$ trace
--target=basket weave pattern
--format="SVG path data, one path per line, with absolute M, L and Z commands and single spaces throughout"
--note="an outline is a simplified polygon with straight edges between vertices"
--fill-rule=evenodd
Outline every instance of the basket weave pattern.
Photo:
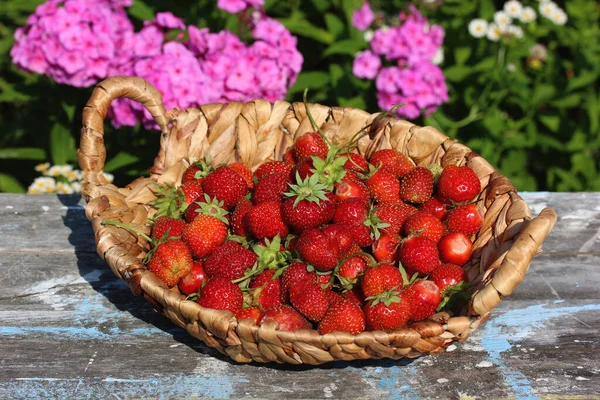
M 133 77 L 112 77 L 98 84 L 84 109 L 79 158 L 85 181 L 81 190 L 87 202 L 86 215 L 92 221 L 98 252 L 117 276 L 127 282 L 135 295 L 142 295 L 158 310 L 192 335 L 239 362 L 249 361 L 318 364 L 334 360 L 417 357 L 423 354 L 441 352 L 454 341 L 462 341 L 488 317 L 491 310 L 522 281 L 532 259 L 541 249 L 541 245 L 556 221 L 556 213 L 547 207 L 535 218 L 508 179 L 496 172 L 488 162 L 465 146 L 450 139 L 432 127 L 420 127 L 406 121 L 392 119 L 374 120 L 378 116 L 358 109 L 309 105 L 312 116 L 323 131 L 333 142 L 343 145 L 360 129 L 371 124 L 359 141 L 358 151 L 367 158 L 378 149 L 394 148 L 413 159 L 417 165 L 425 166 L 433 163 L 467 165 L 480 177 L 482 190 L 476 203 L 484 215 L 483 225 L 474 242 L 472 258 L 464 268 L 472 285 L 472 295 L 461 315 L 453 316 L 446 312 L 437 313 L 428 320 L 393 332 L 373 331 L 356 335 L 340 332 L 321 335 L 315 330 L 279 331 L 273 322 L 256 327 L 248 320 L 237 321 L 231 312 L 204 308 L 181 295 L 177 288 L 169 289 L 145 267 L 142 260 L 149 246 L 144 239 L 123 228 L 102 225 L 103 220 L 119 220 L 149 232 L 146 221 L 155 212 L 146 204 L 155 198 L 151 190 L 155 182 L 179 184 L 187 161 L 210 155 L 214 164 L 240 161 L 253 169 L 268 160 L 280 160 L 296 137 L 314 130 L 307 116 L 304 104 L 278 101 L 273 104 L 263 100 L 204 105 L 197 109 L 165 111 L 159 92 L 144 79 Z M 102 175 L 106 154 L 103 138 L 103 124 L 111 101 L 117 98 L 128 98 L 142 103 L 161 128 L 160 148 L 148 178 L 139 178 L 122 189 L 108 183 Z

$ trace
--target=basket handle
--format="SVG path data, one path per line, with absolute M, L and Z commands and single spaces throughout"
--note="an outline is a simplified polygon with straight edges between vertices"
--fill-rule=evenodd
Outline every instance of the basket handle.
M 99 185 L 104 185 L 108 183 L 102 174 L 106 158 L 106 150 L 103 137 L 104 131 L 104 122 L 111 102 L 118 98 L 127 98 L 141 103 L 150 113 L 159 126 L 163 135 L 168 133 L 166 112 L 160 92 L 151 84 L 142 78 L 127 76 L 115 76 L 106 79 L 97 84 L 91 96 L 83 110 L 80 146 L 78 153 L 78 161 L 83 173 L 82 195 L 86 200 L 90 200 L 92 188 Z
M 552 208 L 544 208 L 537 217 L 533 218 L 520 233 L 496 272 L 491 280 L 479 291 L 474 293 L 471 304 L 472 314 L 483 316 L 489 312 L 499 304 L 503 297 L 510 295 L 513 291 L 521 282 L 533 258 L 540 250 L 543 242 L 553 227 L 557 219 L 557 214 Z

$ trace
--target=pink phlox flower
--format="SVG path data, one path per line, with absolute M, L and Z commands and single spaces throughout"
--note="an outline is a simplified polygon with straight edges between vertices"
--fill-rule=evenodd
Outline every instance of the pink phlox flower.
M 381 61 L 379 57 L 372 52 L 368 50 L 361 52 L 355 57 L 353 64 L 353 74 L 360 78 L 373 79 L 377 74 L 381 65 Z
M 360 30 L 365 30 L 370 27 L 374 19 L 374 14 L 368 2 L 365 1 L 360 8 L 357 9 L 353 14 L 351 20 L 353 26 Z
M 376 85 L 377 89 L 381 92 L 386 92 L 391 94 L 398 91 L 398 75 L 400 71 L 398 67 L 387 67 L 380 70 L 376 80 Z
M 286 28 L 280 22 L 270 18 L 266 17 L 262 18 L 256 23 L 252 32 L 252 36 L 256 39 L 261 39 L 268 42 L 276 43 L 280 36 L 285 32 L 287 32 Z
M 237 13 L 243 10 L 247 7 L 246 2 L 243 0 L 218 0 L 217 3 L 217 7 L 223 10 L 233 14 Z
M 164 28 L 179 29 L 184 29 L 186 28 L 185 24 L 183 20 L 177 17 L 171 12 L 160 12 L 156 14 L 155 20 L 156 24 Z

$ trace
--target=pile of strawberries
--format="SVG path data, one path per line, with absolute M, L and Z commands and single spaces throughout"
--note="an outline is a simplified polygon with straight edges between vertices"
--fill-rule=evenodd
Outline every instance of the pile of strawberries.
M 211 167 L 205 160 L 189 166 L 179 187 L 163 186 L 157 189 L 156 214 L 152 221 L 152 248 L 146 260 L 148 269 L 171 288 L 177 286 L 181 292 L 204 307 L 231 311 L 239 319 L 250 318 L 256 324 L 275 322 L 280 330 L 317 329 L 322 334 L 340 330 L 356 334 L 366 330 L 393 331 L 412 322 L 425 320 L 465 293 L 466 277 L 462 267 L 472 256 L 472 237 L 482 227 L 482 217 L 474 201 L 480 191 L 480 180 L 469 167 L 431 165 L 418 168 L 410 158 L 393 149 L 378 150 L 367 160 L 348 146 L 341 148 L 331 144 L 321 133 L 313 132 L 299 137 L 282 161 L 266 161 L 253 172 L 241 163 Z

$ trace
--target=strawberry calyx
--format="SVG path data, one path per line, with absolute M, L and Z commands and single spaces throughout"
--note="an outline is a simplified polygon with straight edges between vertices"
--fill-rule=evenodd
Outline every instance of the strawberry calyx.
M 372 301 L 369 306 L 373 307 L 379 303 L 384 303 L 387 308 L 393 303 L 401 303 L 400 295 L 400 291 L 395 287 L 381 293 L 377 295 L 371 296 L 365 298 L 366 301 Z
M 318 176 L 318 181 L 326 186 L 326 189 L 332 191 L 336 183 L 339 183 L 343 179 L 347 172 L 344 168 L 345 163 L 348 161 L 348 157 L 342 156 L 338 156 L 339 151 L 335 144 L 330 146 L 326 159 L 324 160 L 316 156 L 312 156 L 314 169 L 310 170 L 315 173 L 313 174 Z
M 333 285 L 334 279 L 337 277 L 341 285 L 341 287 L 344 291 L 348 291 L 353 289 L 359 278 L 349 278 L 342 276 L 340 276 L 339 271 L 342 265 L 348 261 L 355 257 L 362 257 L 367 259 L 371 262 L 367 263 L 367 269 L 369 265 L 374 265 L 377 263 L 373 256 L 368 253 L 360 251 L 352 254 L 340 260 L 334 269 L 331 273 L 331 277 L 325 288 Z
M 290 197 L 295 197 L 293 207 L 295 208 L 301 200 L 313 202 L 319 205 L 321 200 L 327 201 L 329 200 L 326 195 L 327 191 L 327 186 L 319 181 L 319 176 L 315 174 L 302 180 L 298 172 L 296 172 L 296 180 L 297 184 L 293 185 L 290 185 L 290 191 L 284 193 L 285 196 Z
M 402 265 L 401 263 L 400 263 L 398 268 L 402 276 L 403 282 L 403 286 L 405 287 L 410 285 L 418 280 L 420 280 L 418 272 L 416 272 L 410 277 L 409 278 L 407 272 L 405 269 Z
M 466 291 L 472 284 L 469 282 L 464 281 L 457 284 L 446 287 L 441 293 L 442 300 L 438 306 L 437 309 L 438 312 L 444 309 L 453 309 L 453 308 L 469 299 L 472 294 Z
M 204 194 L 205 202 L 193 202 L 199 206 L 195 211 L 205 215 L 214 217 L 218 219 L 227 225 L 229 225 L 229 222 L 225 216 L 230 213 L 224 208 L 224 201 L 219 201 L 215 198 L 211 198 L 208 194 Z
M 371 229 L 371 234 L 374 239 L 377 240 L 381 237 L 381 230 L 390 226 L 390 224 L 382 221 L 376 214 L 376 210 L 372 207 L 371 207 L 368 218 L 362 223 Z
M 275 275 L 279 276 L 283 271 L 279 272 L 280 267 L 287 265 L 291 258 L 291 254 L 288 250 L 281 251 L 281 239 L 279 235 L 277 235 L 271 240 L 265 238 L 265 245 L 259 244 L 254 245 L 252 249 L 258 256 L 257 263 L 267 269 L 278 269 Z
M 211 157 L 207 156 L 191 164 L 194 166 L 198 168 L 199 170 L 195 172 L 194 177 L 194 179 L 200 179 L 205 177 L 209 174 L 214 171 L 216 167 L 214 167 L 210 165 L 211 159 Z
M 155 187 L 152 191 L 157 198 L 148 203 L 157 210 L 156 214 L 154 215 L 154 219 L 163 216 L 167 216 L 175 218 L 180 218 L 187 208 L 189 204 L 185 202 L 185 194 L 181 188 L 168 183 L 161 185 L 155 182 Z

